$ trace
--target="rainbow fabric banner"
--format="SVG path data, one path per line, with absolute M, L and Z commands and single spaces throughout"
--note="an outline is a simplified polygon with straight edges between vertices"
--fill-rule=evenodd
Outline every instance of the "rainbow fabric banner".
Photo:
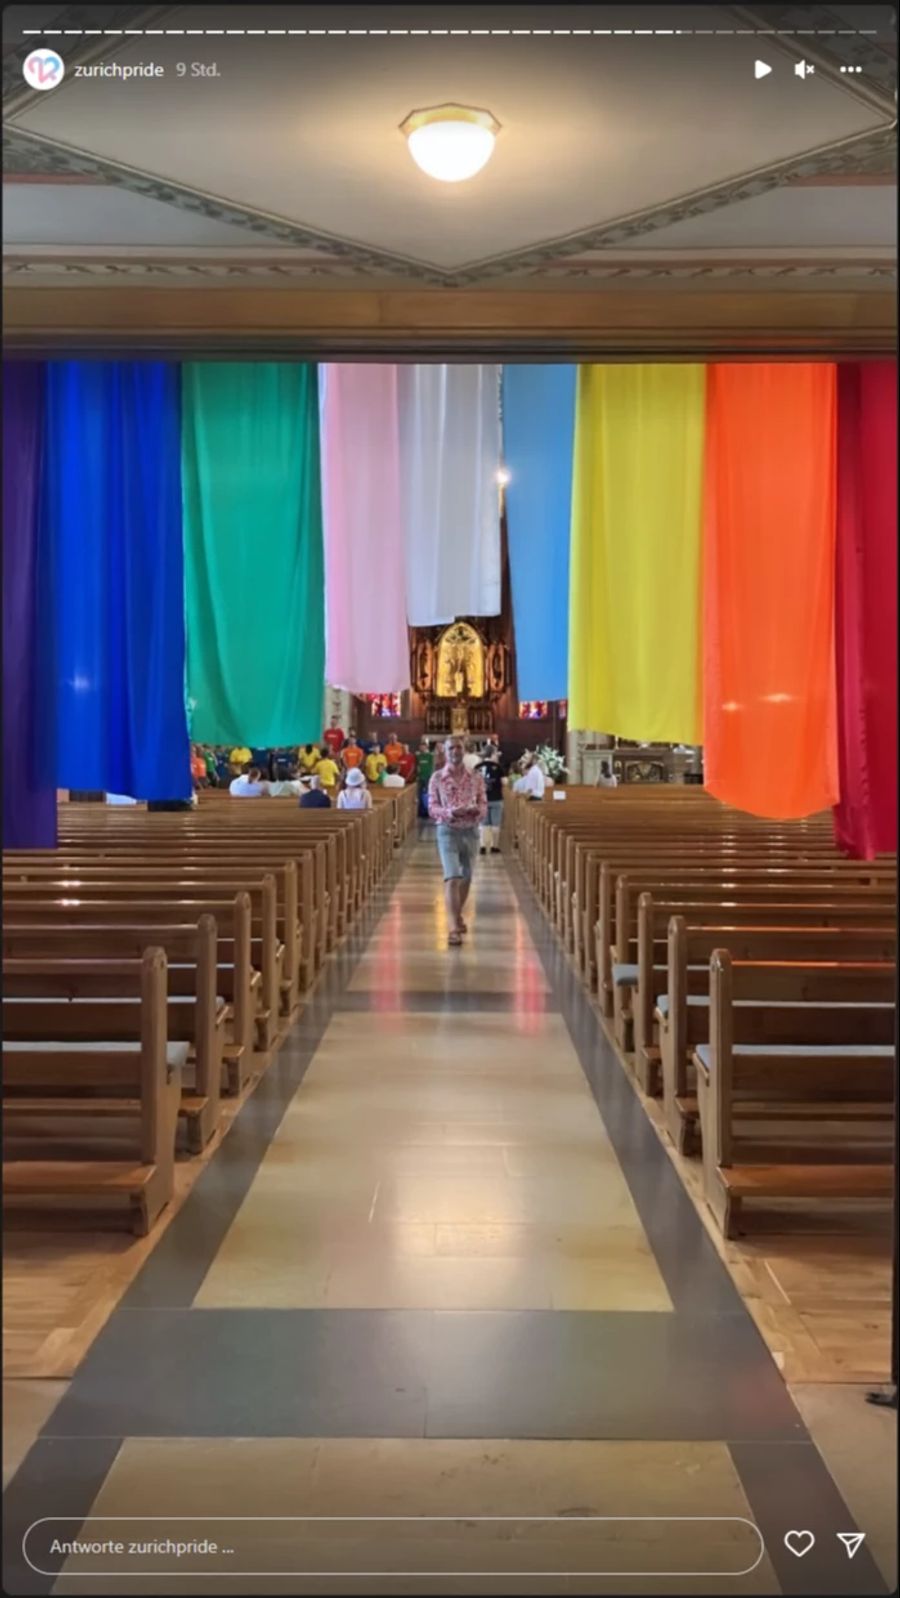
M 647 741 L 697 743 L 701 742 L 700 592 L 705 376 L 702 365 L 620 365 L 579 367 L 574 453 L 570 595 L 569 725 Z

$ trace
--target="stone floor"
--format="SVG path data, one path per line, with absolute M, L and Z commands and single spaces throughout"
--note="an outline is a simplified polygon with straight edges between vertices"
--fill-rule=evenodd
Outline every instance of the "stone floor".
M 854 1454 L 852 1412 L 824 1404 L 818 1389 L 790 1392 L 591 1008 L 514 875 L 497 856 L 480 862 L 465 949 L 448 950 L 434 846 L 427 836 L 403 855 L 369 916 L 330 965 L 292 1033 L 68 1383 L 8 1383 L 14 1411 L 6 1442 L 6 1592 L 15 1593 L 635 1593 L 884 1593 L 894 1548 L 881 1459 L 893 1418 L 867 1415 L 868 1438 Z M 98 1539 L 211 1538 L 216 1553 L 66 1554 L 50 1544 L 77 1535 Z M 858 1525 L 868 1540 L 850 1563 L 835 1535 Z M 789 1531 L 813 1533 L 811 1552 L 796 1559 L 783 1544 Z

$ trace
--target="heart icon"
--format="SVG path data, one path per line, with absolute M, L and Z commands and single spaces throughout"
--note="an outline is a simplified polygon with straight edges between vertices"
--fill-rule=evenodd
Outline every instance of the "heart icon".
M 784 1543 L 788 1550 L 798 1558 L 802 1558 L 813 1548 L 816 1538 L 810 1530 L 790 1530 L 784 1537 Z

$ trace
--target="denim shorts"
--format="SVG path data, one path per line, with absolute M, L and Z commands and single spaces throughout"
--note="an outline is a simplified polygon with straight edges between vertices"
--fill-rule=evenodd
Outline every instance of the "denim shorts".
M 487 825 L 494 829 L 499 829 L 502 822 L 503 800 L 488 801 L 487 814 Z
M 443 871 L 444 880 L 457 879 L 468 881 L 472 876 L 474 858 L 478 848 L 478 829 L 473 827 L 459 828 L 453 827 L 446 823 L 439 823 L 436 828 L 437 843 Z

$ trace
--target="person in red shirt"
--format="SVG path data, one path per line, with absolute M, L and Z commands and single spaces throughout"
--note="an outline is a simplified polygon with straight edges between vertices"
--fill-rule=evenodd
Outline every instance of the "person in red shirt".
M 345 734 L 338 724 L 339 718 L 333 715 L 329 728 L 324 731 L 323 742 L 326 746 L 329 754 L 333 760 L 337 761 L 345 742 Z
M 403 745 L 401 754 L 396 763 L 398 772 L 403 778 L 405 783 L 409 783 L 416 777 L 416 757 L 411 753 L 408 745 Z

